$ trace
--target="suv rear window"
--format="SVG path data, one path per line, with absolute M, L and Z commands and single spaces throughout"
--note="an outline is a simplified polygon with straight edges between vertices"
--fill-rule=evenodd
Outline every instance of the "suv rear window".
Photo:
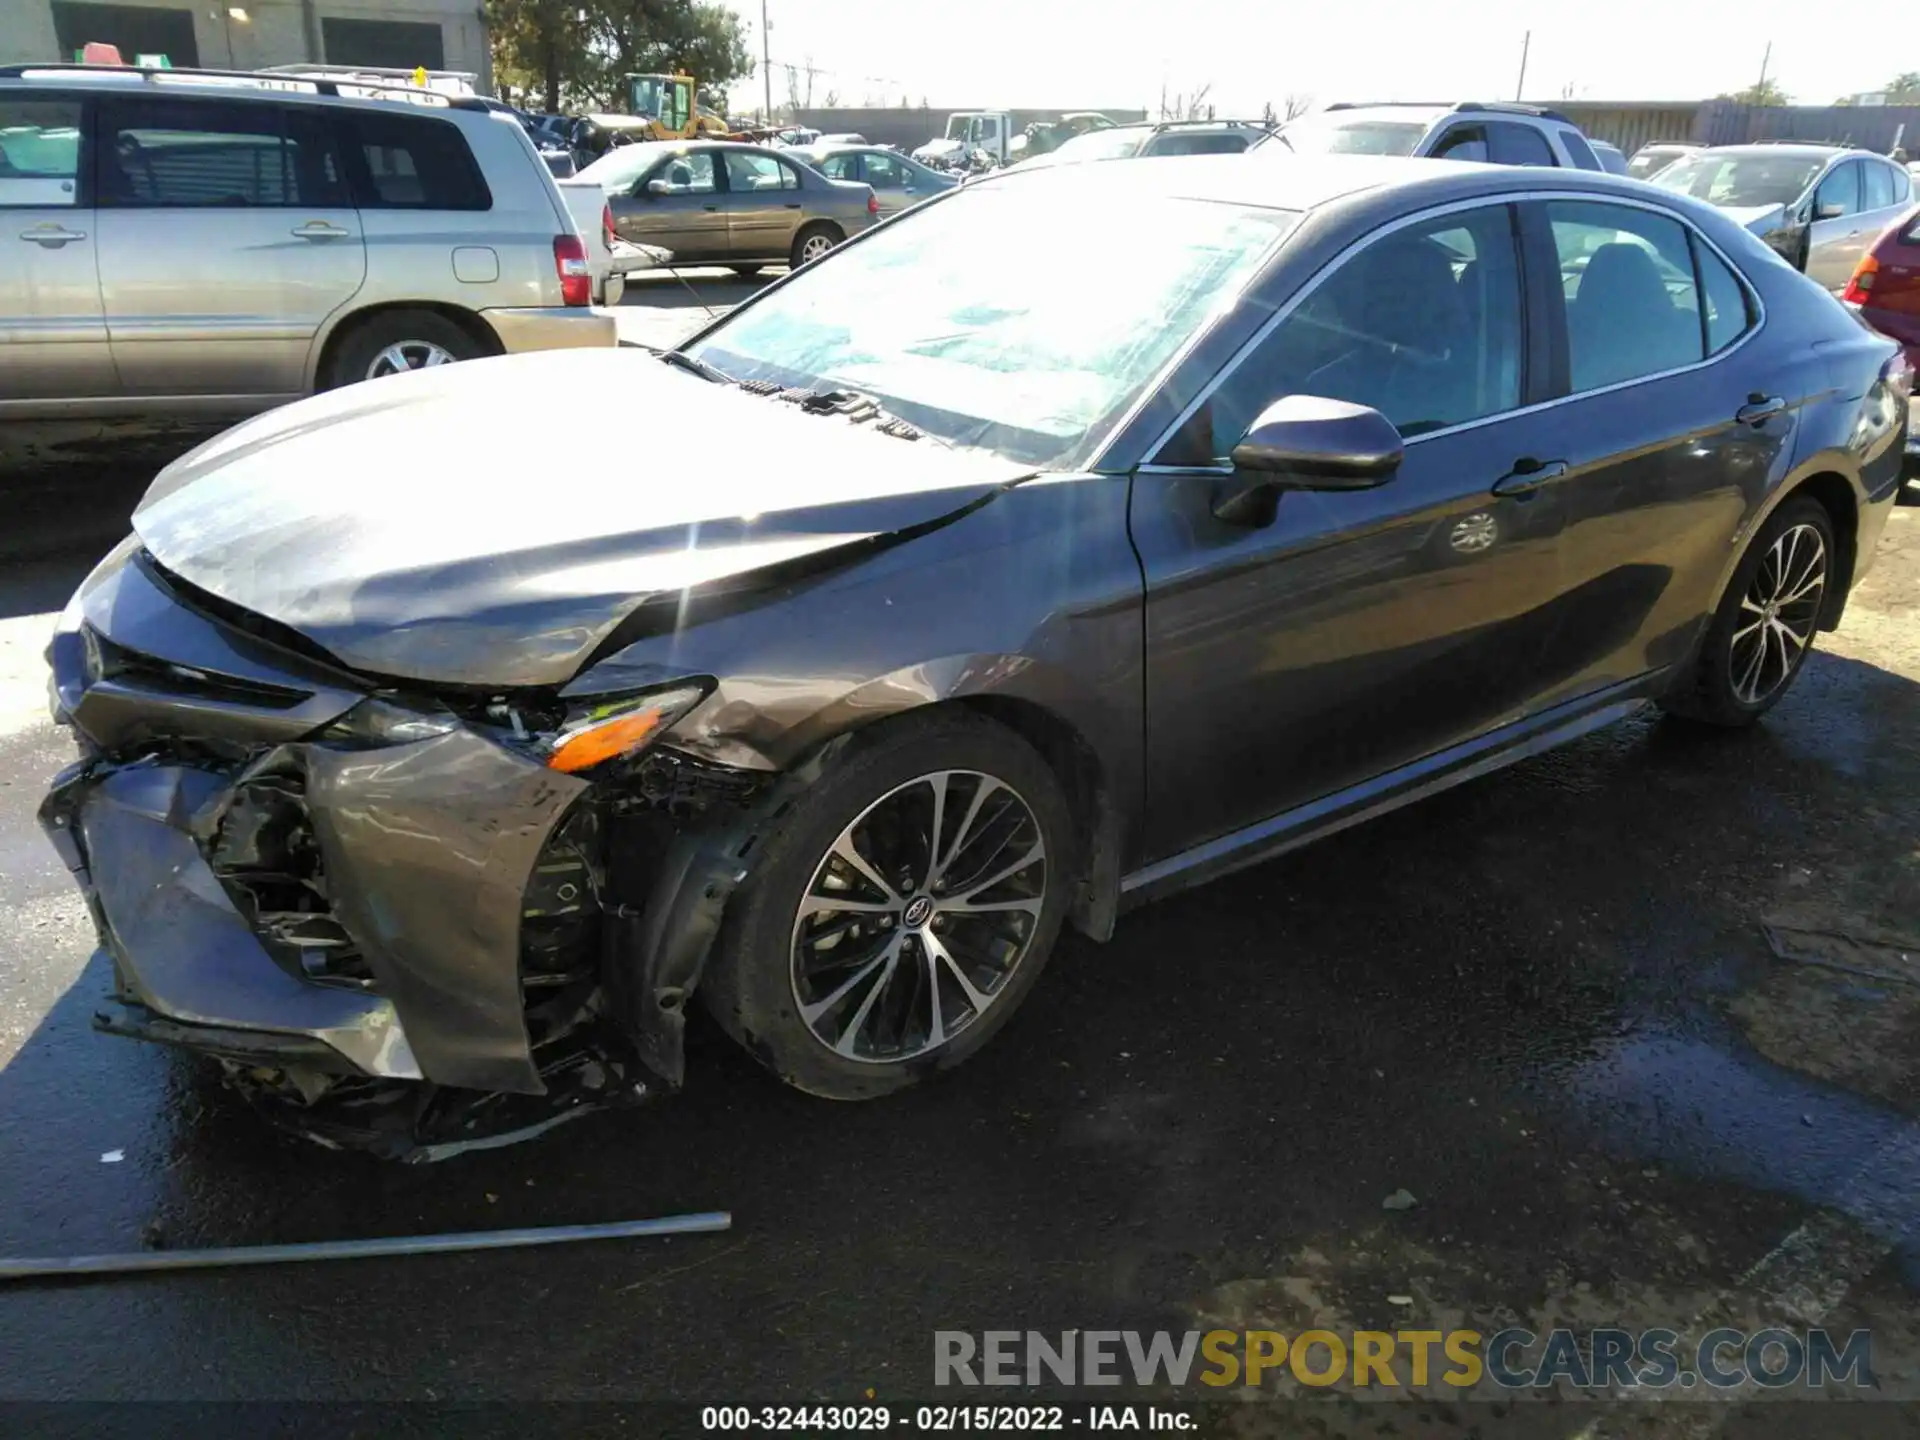
M 356 202 L 362 208 L 486 211 L 492 208 L 492 196 L 460 130 L 445 121 L 412 115 L 391 115 L 355 112 L 342 116 L 356 162 Z

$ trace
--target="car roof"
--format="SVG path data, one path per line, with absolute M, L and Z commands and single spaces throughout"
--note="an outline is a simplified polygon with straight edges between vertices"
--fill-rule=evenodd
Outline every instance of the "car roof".
M 1396 121 L 1411 124 L 1432 124 L 1453 111 L 1453 107 L 1444 105 L 1386 104 L 1372 104 L 1324 110 L 1298 118 L 1312 120 L 1324 120 L 1330 123 Z
M 1782 142 L 1737 144 L 1702 147 L 1705 152 L 1714 155 L 1750 155 L 1754 156 L 1775 155 L 1831 156 L 1844 154 L 1863 153 L 1845 145 L 1817 142 Z
M 351 73 L 310 73 L 91 65 L 57 62 L 41 64 L 28 63 L 0 67 L 0 91 L 48 87 L 98 89 L 109 93 L 134 92 L 176 98 L 201 97 L 267 103 L 295 102 L 390 109 L 397 103 L 444 111 L 484 112 L 489 108 L 480 97 L 425 89 L 358 70 Z
M 1492 165 L 1413 157 L 1331 154 L 1296 155 L 1280 148 L 1246 153 L 1118 159 L 1095 165 L 1020 165 L 989 173 L 963 188 L 1029 184 L 1074 184 L 1091 202 L 1123 206 L 1131 199 L 1188 199 L 1303 212 L 1366 194 L 1401 195 L 1422 205 L 1550 189 L 1613 194 L 1646 201 L 1645 184 L 1597 170 Z M 1711 210 L 1682 196 L 1662 195 L 1662 202 L 1692 215 Z

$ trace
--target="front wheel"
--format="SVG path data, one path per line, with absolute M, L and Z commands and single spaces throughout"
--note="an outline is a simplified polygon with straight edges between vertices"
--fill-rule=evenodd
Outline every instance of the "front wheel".
M 1734 727 L 1752 724 L 1784 696 L 1806 661 L 1835 579 L 1836 544 L 1831 517 L 1823 505 L 1809 496 L 1789 500 L 1767 521 L 1748 548 L 1707 631 L 1690 671 L 1661 704 L 1671 713 L 1712 724 Z
M 1021 737 L 995 723 L 962 711 L 894 720 L 852 740 L 784 820 L 729 912 L 699 993 L 722 1027 L 757 1059 L 801 1090 L 834 1099 L 868 1099 L 896 1090 L 974 1054 L 1005 1024 L 1037 980 L 1061 925 L 1075 871 L 1073 829 L 1068 805 L 1049 765 Z

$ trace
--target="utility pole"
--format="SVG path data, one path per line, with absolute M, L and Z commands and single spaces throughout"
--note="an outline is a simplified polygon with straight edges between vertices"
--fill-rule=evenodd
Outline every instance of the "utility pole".
M 1771 44 L 1770 39 L 1765 46 L 1759 80 L 1755 89 L 1755 104 L 1761 103 L 1764 96 L 1767 79 L 1767 74 L 1770 62 Z
M 767 0 L 762 0 L 762 60 L 764 95 L 764 111 L 763 124 L 770 128 L 774 124 L 772 100 L 769 26 L 767 12 Z
M 1519 70 L 1519 76 L 1516 88 L 1515 101 L 1519 102 L 1522 98 L 1530 48 L 1530 41 L 1531 33 L 1529 29 L 1523 36 L 1523 46 Z

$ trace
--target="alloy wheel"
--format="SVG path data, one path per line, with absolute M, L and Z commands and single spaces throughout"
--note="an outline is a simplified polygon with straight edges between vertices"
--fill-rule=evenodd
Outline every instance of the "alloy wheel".
M 1828 571 L 1827 546 L 1816 526 L 1802 523 L 1784 530 L 1768 549 L 1743 596 L 1729 651 L 1730 679 L 1735 696 L 1742 704 L 1758 706 L 1788 682 L 1813 638 L 1821 608 Z
M 791 942 L 791 986 L 800 1017 L 818 1042 L 845 1059 L 874 1064 L 897 1063 L 931 1053 L 980 1020 L 1005 992 L 1039 927 L 1047 896 L 1048 855 L 1039 823 L 1028 801 L 1004 781 L 978 771 L 952 770 L 924 774 L 887 792 L 844 827 L 817 866 L 798 907 Z
M 394 343 L 378 352 L 368 367 L 365 378 L 371 380 L 394 374 L 455 363 L 457 358 L 436 343 L 422 340 L 408 340 Z
M 801 248 L 802 263 L 809 263 L 828 253 L 835 245 L 831 237 L 820 233 L 816 233 L 807 237 Z

